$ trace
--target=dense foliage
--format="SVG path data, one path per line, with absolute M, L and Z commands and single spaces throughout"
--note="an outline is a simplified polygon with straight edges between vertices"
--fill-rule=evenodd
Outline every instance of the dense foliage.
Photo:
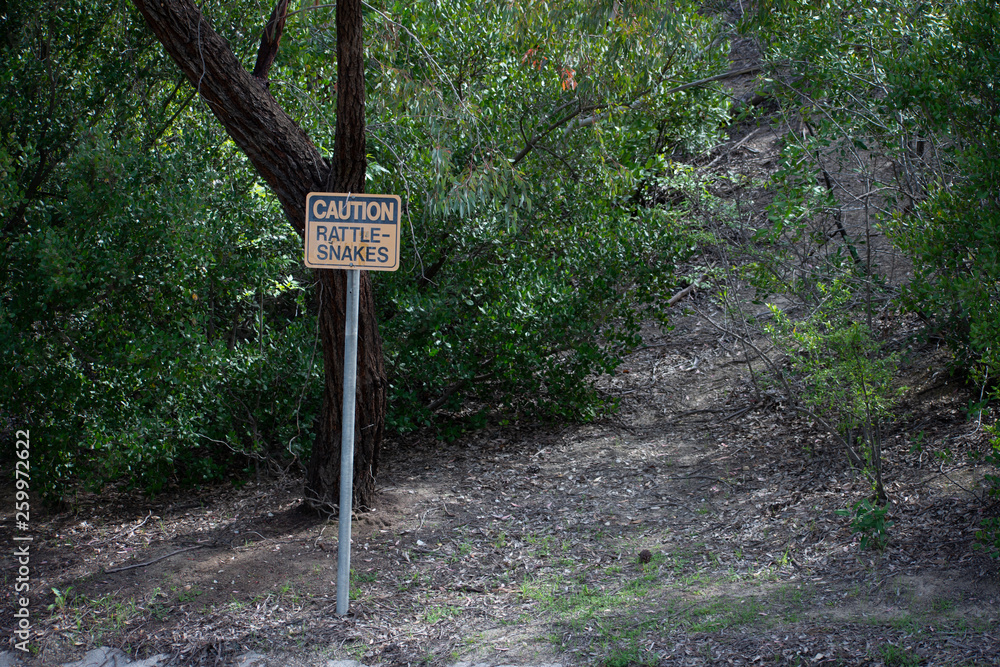
M 1000 368 L 1000 162 L 1000 7 L 986 0 L 969 0 L 949 7 L 927 19 L 927 26 L 889 77 L 892 108 L 914 117 L 922 135 L 934 140 L 938 160 L 924 196 L 911 219 L 898 218 L 892 228 L 899 246 L 913 256 L 916 276 L 908 295 L 909 304 L 932 320 L 950 340 L 963 363 L 986 365 L 996 376 Z
M 226 470 L 232 450 L 252 455 L 280 446 L 301 450 L 316 388 L 309 382 L 312 327 L 294 277 L 298 240 L 239 154 L 207 115 L 129 5 L 84 2 L 24 3 L 6 13 L 2 63 L 5 92 L 0 118 L 0 157 L 4 174 L 0 343 L 3 349 L 0 414 L 6 425 L 32 428 L 37 484 L 49 495 L 75 476 L 96 484 L 121 476 L 154 491 L 174 475 L 190 482 L 216 477 Z
M 665 149 L 699 146 L 712 139 L 723 121 L 724 98 L 706 91 L 665 94 L 673 85 L 725 70 L 724 50 L 712 44 L 715 26 L 688 7 L 633 9 L 634 15 L 592 17 L 570 2 L 553 11 L 542 5 L 507 6 L 467 1 L 433 8 L 411 7 L 395 15 L 413 34 L 378 16 L 371 58 L 379 64 L 373 87 L 374 158 L 381 169 L 372 181 L 377 189 L 408 192 L 409 269 L 387 279 L 381 292 L 393 393 L 393 424 L 404 430 L 430 421 L 432 405 L 458 410 L 462 405 L 570 417 L 589 417 L 599 406 L 588 379 L 614 368 L 622 354 L 637 343 L 639 313 L 674 287 L 673 267 L 691 250 L 678 220 L 639 203 L 647 169 L 659 170 L 658 157 Z
M 99 485 L 121 477 L 152 491 L 169 482 L 215 479 L 255 457 L 295 458 L 309 446 L 320 386 L 310 275 L 300 267 L 299 241 L 259 179 L 159 48 L 129 3 L 23 2 L 4 13 L 0 79 L 6 91 L 0 111 L 0 216 L 3 220 L 0 338 L 4 356 L 0 412 L 5 427 L 33 428 L 34 464 L 52 497 L 73 478 Z M 402 193 L 406 203 L 402 271 L 375 278 L 392 387 L 390 423 L 398 432 L 431 424 L 438 412 L 465 417 L 545 415 L 587 418 L 603 408 L 590 383 L 636 344 L 639 317 L 674 285 L 673 269 L 692 248 L 676 215 L 646 208 L 637 193 L 662 167 L 663 152 L 701 147 L 717 135 L 727 100 L 704 88 L 670 89 L 727 67 L 715 24 L 687 4 L 618 7 L 563 2 L 558 11 L 540 3 L 506 6 L 470 1 L 369 6 L 366 19 L 370 164 L 368 191 Z M 332 8 L 307 6 L 290 17 L 269 87 L 326 154 L 332 151 L 335 83 Z M 251 3 L 203 3 L 202 10 L 248 66 L 270 5 Z

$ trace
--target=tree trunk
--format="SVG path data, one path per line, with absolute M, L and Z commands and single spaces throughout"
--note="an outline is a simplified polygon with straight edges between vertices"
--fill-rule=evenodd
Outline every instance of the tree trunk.
M 343 0 L 337 7 L 338 49 L 338 108 L 333 169 L 328 165 L 303 130 L 281 109 L 261 79 L 253 77 L 239 62 L 224 39 L 214 31 L 191 0 L 132 0 L 160 42 L 205 100 L 230 135 L 278 197 L 292 226 L 302 234 L 306 196 L 311 191 L 363 191 L 365 168 L 363 50 L 360 0 Z M 345 323 L 346 277 L 343 271 L 319 270 L 318 276 L 319 327 L 324 357 L 324 399 L 306 485 L 306 499 L 313 507 L 337 505 L 339 490 L 339 451 Z M 372 506 L 383 429 L 387 390 L 381 340 L 376 327 L 372 286 L 367 272 L 362 272 L 360 297 L 354 481 L 354 501 L 357 506 Z M 265 33 L 261 48 L 275 48 L 280 35 Z M 266 67 L 262 67 L 257 76 L 266 76 Z
M 316 435 L 306 481 L 306 500 L 314 507 L 331 508 L 339 503 L 342 387 L 346 312 L 346 272 L 338 270 L 318 270 L 319 325 L 323 349 L 325 383 L 322 409 L 317 421 Z M 383 366 L 382 345 L 374 317 L 374 299 L 367 272 L 361 272 L 361 284 L 359 310 L 357 394 L 355 408 L 355 443 L 353 499 L 355 507 L 373 507 L 380 446 L 383 435 L 387 385 Z
M 320 318 L 319 324 L 326 362 L 324 397 L 306 483 L 306 500 L 315 505 L 328 507 L 338 504 L 339 496 L 342 387 L 346 308 L 346 274 L 343 270 L 317 270 L 320 287 L 318 294 Z M 363 20 L 360 0 L 339 0 L 336 9 L 337 41 L 337 112 L 333 164 L 326 187 L 327 192 L 364 193 L 366 161 L 365 121 L 365 88 L 363 58 Z M 355 417 L 354 503 L 359 506 L 373 506 L 380 445 L 383 435 L 387 391 L 381 341 L 374 316 L 374 299 L 368 273 L 362 271 L 359 311 L 358 352 L 358 378 Z

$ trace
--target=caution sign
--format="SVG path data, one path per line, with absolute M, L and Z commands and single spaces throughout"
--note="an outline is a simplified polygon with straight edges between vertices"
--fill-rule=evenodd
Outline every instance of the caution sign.
M 394 271 L 398 269 L 399 257 L 400 197 L 396 195 L 325 193 L 312 192 L 307 197 L 305 236 L 305 266 L 313 268 L 360 269 L 372 271 Z

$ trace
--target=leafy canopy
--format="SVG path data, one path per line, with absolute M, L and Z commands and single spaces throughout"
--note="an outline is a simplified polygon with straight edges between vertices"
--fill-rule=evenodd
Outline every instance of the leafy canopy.
M 53 497 L 74 478 L 97 485 L 122 477 L 153 491 L 171 481 L 218 479 L 255 458 L 305 456 L 320 394 L 311 276 L 302 269 L 299 243 L 272 196 L 164 55 L 130 4 L 78 0 L 56 4 L 27 1 L 5 14 L 0 79 L 9 93 L 0 103 L 0 214 L 3 218 L 0 345 L 14 363 L 0 371 L 4 424 L 35 428 L 36 460 Z M 368 192 L 401 193 L 406 201 L 402 271 L 375 279 L 391 384 L 389 424 L 399 432 L 435 423 L 436 414 L 590 418 L 606 406 L 591 385 L 637 343 L 638 321 L 674 286 L 673 268 L 693 250 L 679 213 L 649 209 L 640 195 L 648 181 L 667 170 L 664 153 L 700 149 L 717 138 L 728 102 L 707 87 L 669 92 L 680 84 L 724 71 L 728 62 L 716 24 L 687 2 L 613 7 L 590 3 L 491 3 L 463 0 L 445 3 L 373 3 L 366 6 L 369 159 Z M 332 153 L 336 83 L 333 10 L 309 5 L 290 16 L 269 89 L 326 154 Z M 249 67 L 269 7 L 261 2 L 205 2 L 201 10 Z

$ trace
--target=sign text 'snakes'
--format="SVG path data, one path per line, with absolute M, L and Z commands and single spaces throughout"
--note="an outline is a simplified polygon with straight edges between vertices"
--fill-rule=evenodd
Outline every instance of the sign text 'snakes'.
M 307 196 L 305 235 L 305 265 L 312 268 L 355 269 L 374 271 L 396 271 L 399 264 L 400 197 L 396 195 L 325 193 L 313 192 Z

